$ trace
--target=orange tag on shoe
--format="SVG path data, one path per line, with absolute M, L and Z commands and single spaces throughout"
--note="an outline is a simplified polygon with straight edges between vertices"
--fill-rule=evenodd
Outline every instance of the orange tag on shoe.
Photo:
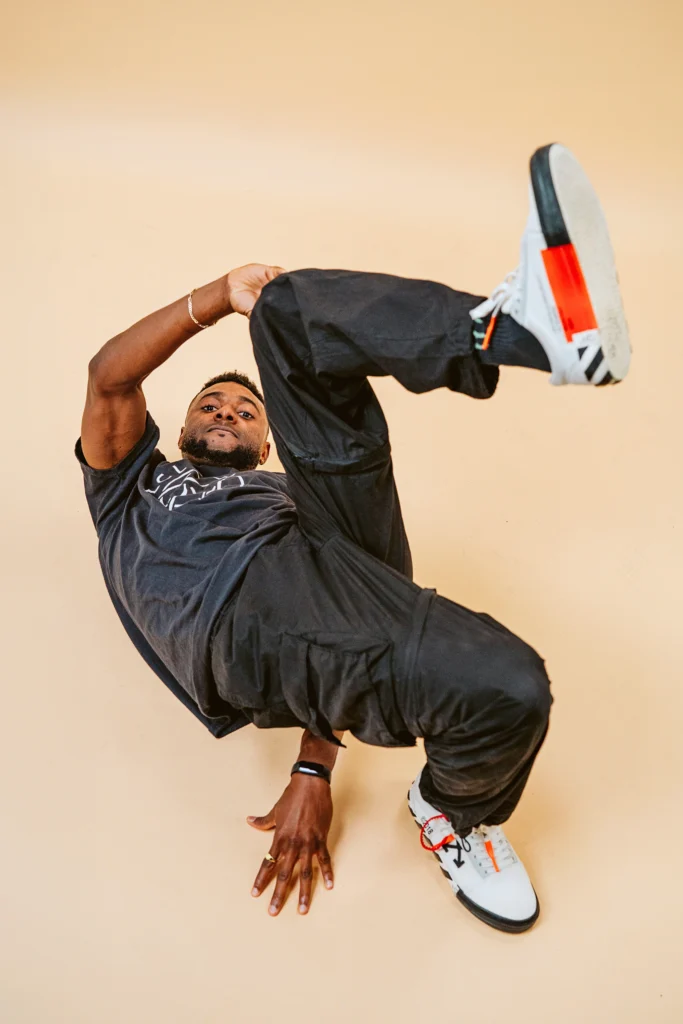
M 567 244 L 546 249 L 541 252 L 545 268 L 567 341 L 571 343 L 575 334 L 588 330 L 597 329 L 597 323 L 581 267 L 574 246 Z

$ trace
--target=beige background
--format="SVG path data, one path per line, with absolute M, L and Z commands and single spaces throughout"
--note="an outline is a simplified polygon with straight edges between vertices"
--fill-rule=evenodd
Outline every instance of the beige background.
M 569 6 L 529 1 L 409 4 L 394 0 L 277 3 L 28 1 L 5 13 L 0 40 L 4 422 L 2 565 L 4 652 L 1 1017 L 10 1024 L 205 1024 L 277 1021 L 343 1021 L 678 1022 L 683 1018 L 681 829 L 681 378 L 681 7 L 671 2 L 581 0 Z M 151 310 L 244 261 L 381 270 L 487 292 L 514 266 L 526 209 L 526 163 L 534 147 L 554 139 L 572 147 L 599 188 L 612 230 L 635 349 L 629 382 L 612 390 L 552 389 L 542 374 L 509 369 L 493 402 L 479 404 L 441 392 L 417 398 L 389 380 L 377 383 L 392 429 L 396 469 L 420 583 L 507 622 L 546 657 L 556 696 L 551 733 L 508 833 L 525 860 L 543 903 L 540 923 L 521 938 L 495 933 L 463 912 L 418 837 L 403 801 L 422 751 L 385 751 L 350 741 L 336 769 L 333 842 L 338 884 L 331 894 L 319 887 L 308 919 L 290 903 L 276 921 L 248 893 L 268 840 L 244 824 L 247 813 L 264 813 L 281 791 L 298 744 L 295 734 L 251 730 L 216 743 L 165 690 L 130 645 L 107 599 L 73 446 L 79 434 L 88 360 L 107 338 Z M 190 342 L 147 381 L 145 392 L 170 459 L 188 400 L 208 376 L 236 366 L 253 372 L 246 320 L 235 317 Z

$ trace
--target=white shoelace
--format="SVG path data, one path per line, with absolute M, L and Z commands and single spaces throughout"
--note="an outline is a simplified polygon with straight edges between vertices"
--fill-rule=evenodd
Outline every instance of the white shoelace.
M 499 872 L 511 866 L 517 861 L 509 841 L 499 826 L 487 826 L 483 825 L 471 832 L 467 839 L 470 845 L 470 852 L 484 876 L 496 873 L 496 864 Z
M 480 319 L 490 314 L 493 318 L 497 317 L 500 312 L 508 312 L 508 308 L 503 308 L 508 300 L 512 297 L 518 273 L 518 268 L 507 274 L 503 281 L 492 291 L 491 296 L 474 309 L 470 311 L 470 316 L 474 319 Z

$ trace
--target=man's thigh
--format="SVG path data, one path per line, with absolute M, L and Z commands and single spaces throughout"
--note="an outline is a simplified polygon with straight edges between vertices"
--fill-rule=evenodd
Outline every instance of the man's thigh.
M 387 426 L 378 398 L 364 376 L 333 377 L 315 372 L 312 364 L 310 326 L 303 323 L 293 291 L 286 287 L 270 290 L 268 302 L 260 301 L 253 311 L 250 327 L 271 429 L 297 507 L 301 529 L 317 548 L 339 534 L 408 577 L 412 576 L 412 563 L 393 472 Z M 322 339 L 318 329 L 315 341 L 317 348 L 335 345 L 334 335 Z
M 412 579 L 412 558 L 405 529 L 390 456 L 383 453 L 374 463 L 364 467 L 327 468 L 292 456 L 286 445 L 279 443 L 278 452 L 286 472 L 291 496 L 295 502 L 301 528 L 314 545 L 321 547 L 337 534 Z

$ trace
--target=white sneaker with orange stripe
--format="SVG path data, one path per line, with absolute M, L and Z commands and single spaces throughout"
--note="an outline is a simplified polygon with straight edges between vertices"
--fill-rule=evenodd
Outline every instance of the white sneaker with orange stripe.
M 475 916 L 495 928 L 508 932 L 521 932 L 530 928 L 538 918 L 539 908 L 537 897 L 526 871 L 500 826 L 480 826 L 463 839 L 456 835 L 448 818 L 425 800 L 421 795 L 418 776 L 408 794 L 409 809 L 421 831 L 420 837 L 423 847 L 433 852 L 459 901 Z
M 598 197 L 575 157 L 564 146 L 553 144 L 537 149 L 530 161 L 530 211 L 521 246 L 519 267 L 496 288 L 490 298 L 469 312 L 475 322 L 491 315 L 486 331 L 474 331 L 477 348 L 495 350 L 495 323 L 499 313 L 507 314 L 531 332 L 543 346 L 551 366 L 551 384 L 591 384 L 599 386 L 621 382 L 629 370 L 631 348 L 608 229 Z

